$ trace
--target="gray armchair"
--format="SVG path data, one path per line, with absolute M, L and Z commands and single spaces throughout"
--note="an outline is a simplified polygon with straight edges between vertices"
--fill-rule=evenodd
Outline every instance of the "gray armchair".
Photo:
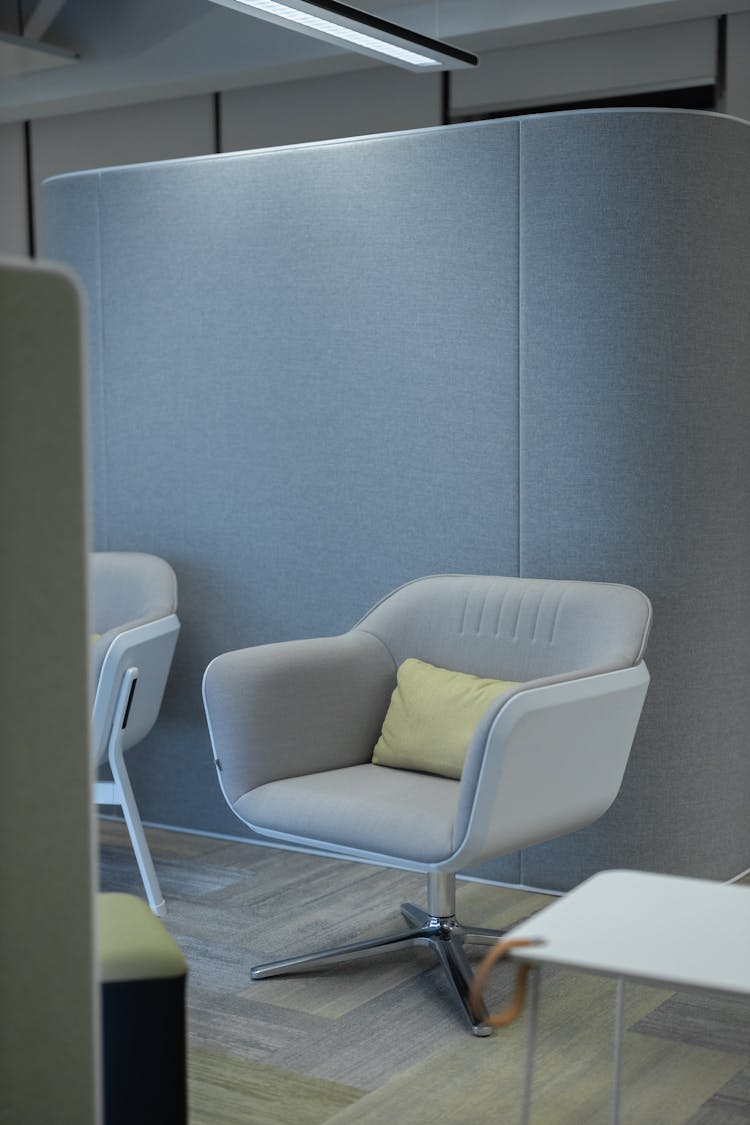
M 124 761 L 124 752 L 146 738 L 158 717 L 180 626 L 177 616 L 177 584 L 174 572 L 167 562 L 153 555 L 131 552 L 105 552 L 91 554 L 89 570 L 92 636 L 91 670 L 94 681 L 92 728 L 92 742 L 95 765 L 108 767 L 112 779 L 96 781 L 94 795 L 97 804 L 121 806 L 151 909 L 158 916 L 167 912 Z
M 464 941 L 492 942 L 498 932 L 459 923 L 455 915 L 455 877 L 462 869 L 586 826 L 606 811 L 618 794 L 650 678 L 642 660 L 652 617 L 647 597 L 631 587 L 594 583 L 477 576 L 435 576 L 414 581 L 383 599 L 350 632 L 336 637 L 266 645 L 223 654 L 211 662 L 204 676 L 204 700 L 220 786 L 233 812 L 258 834 L 295 846 L 427 874 L 427 909 L 402 905 L 409 927 L 400 933 L 254 967 L 253 979 L 308 969 L 313 965 L 407 945 L 430 945 L 436 953 L 475 1035 L 489 1034 L 484 1018 L 473 1014 L 467 997 L 473 974 L 463 949 Z M 519 682 L 487 707 L 474 731 L 459 780 L 374 764 L 371 759 L 396 681 L 397 667 L 410 657 L 469 674 Z

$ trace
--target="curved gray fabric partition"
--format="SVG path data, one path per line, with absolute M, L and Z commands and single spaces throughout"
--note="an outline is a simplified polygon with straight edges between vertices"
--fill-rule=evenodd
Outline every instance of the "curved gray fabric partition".
M 654 624 L 646 657 L 653 681 L 620 798 L 604 818 L 583 835 L 532 850 L 525 864 L 530 882 L 557 885 L 561 869 L 630 866 L 725 878 L 750 867 L 750 493 L 750 217 L 747 194 L 750 171 L 750 125 L 713 115 L 651 112 L 536 119 L 525 123 L 522 165 L 521 562 L 522 573 L 623 580 L 645 589 L 654 604 Z
M 200 700 L 201 671 L 216 653 L 250 644 L 345 631 L 386 591 L 422 573 L 465 572 L 607 580 L 640 586 L 655 602 L 655 622 L 648 657 L 653 684 L 622 794 L 609 814 L 590 830 L 504 860 L 482 872 L 495 878 L 563 889 L 605 866 L 631 866 L 722 878 L 750 864 L 750 760 L 747 753 L 750 602 L 748 504 L 750 235 L 744 186 L 750 179 L 750 127 L 718 115 L 661 111 L 602 111 L 505 120 L 58 177 L 44 186 L 46 253 L 75 267 L 89 294 L 96 545 L 99 550 L 143 550 L 167 557 L 178 573 L 183 629 L 162 721 L 131 763 L 140 805 L 147 820 L 238 834 L 217 791 Z

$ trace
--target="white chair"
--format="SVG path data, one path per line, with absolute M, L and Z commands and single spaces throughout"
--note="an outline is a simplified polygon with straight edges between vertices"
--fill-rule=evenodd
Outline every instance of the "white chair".
M 154 725 L 160 709 L 179 630 L 176 577 L 170 565 L 156 556 L 131 552 L 93 553 L 90 560 L 91 623 L 94 634 L 92 641 L 92 672 L 94 679 L 92 745 L 96 767 L 108 765 L 112 779 L 95 781 L 95 803 L 121 806 L 150 906 L 155 915 L 165 915 L 166 909 L 124 760 L 124 752 L 144 739 Z
M 463 942 L 493 942 L 497 932 L 460 923 L 455 916 L 455 873 L 482 862 L 584 827 L 599 817 L 613 803 L 621 784 L 650 678 L 642 659 L 651 622 L 651 602 L 638 590 L 620 585 L 481 576 L 437 576 L 414 581 L 380 601 L 351 631 L 336 637 L 271 644 L 224 654 L 211 662 L 204 676 L 204 700 L 220 785 L 233 812 L 256 832 L 286 845 L 426 873 L 428 910 L 407 903 L 400 908 L 410 927 L 401 932 L 254 967 L 253 979 L 308 969 L 318 964 L 411 945 L 432 947 L 475 1034 L 489 1034 L 485 1013 L 476 1019 L 468 998 L 473 977 Z M 372 754 L 396 681 L 397 668 L 409 657 L 469 675 L 514 681 L 519 685 L 490 703 L 475 727 L 460 779 L 372 763 Z

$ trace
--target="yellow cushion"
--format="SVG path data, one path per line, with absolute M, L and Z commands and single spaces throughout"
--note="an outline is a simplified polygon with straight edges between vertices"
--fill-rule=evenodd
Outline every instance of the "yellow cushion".
M 185 975 L 187 969 L 183 954 L 161 921 L 154 916 L 144 901 L 132 895 L 120 893 L 98 894 L 98 939 L 99 981 L 108 982 L 171 978 Z
M 516 682 L 483 678 L 441 668 L 410 657 L 400 665 L 397 672 L 397 682 L 372 759 L 378 765 L 428 772 L 456 779 L 460 778 L 466 753 L 477 723 L 492 701 L 515 686 Z

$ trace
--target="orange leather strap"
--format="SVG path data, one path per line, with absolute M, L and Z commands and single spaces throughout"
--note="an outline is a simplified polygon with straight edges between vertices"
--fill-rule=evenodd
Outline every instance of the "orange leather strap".
M 500 941 L 489 950 L 480 963 L 470 989 L 469 1000 L 475 1016 L 480 1019 L 483 1006 L 483 990 L 491 969 L 510 949 L 539 944 L 539 940 L 531 938 Z M 489 1015 L 483 1022 L 491 1027 L 506 1027 L 522 1013 L 525 1002 L 528 975 L 531 968 L 530 964 L 520 963 L 516 970 L 513 998 L 510 1002 L 497 1013 Z

